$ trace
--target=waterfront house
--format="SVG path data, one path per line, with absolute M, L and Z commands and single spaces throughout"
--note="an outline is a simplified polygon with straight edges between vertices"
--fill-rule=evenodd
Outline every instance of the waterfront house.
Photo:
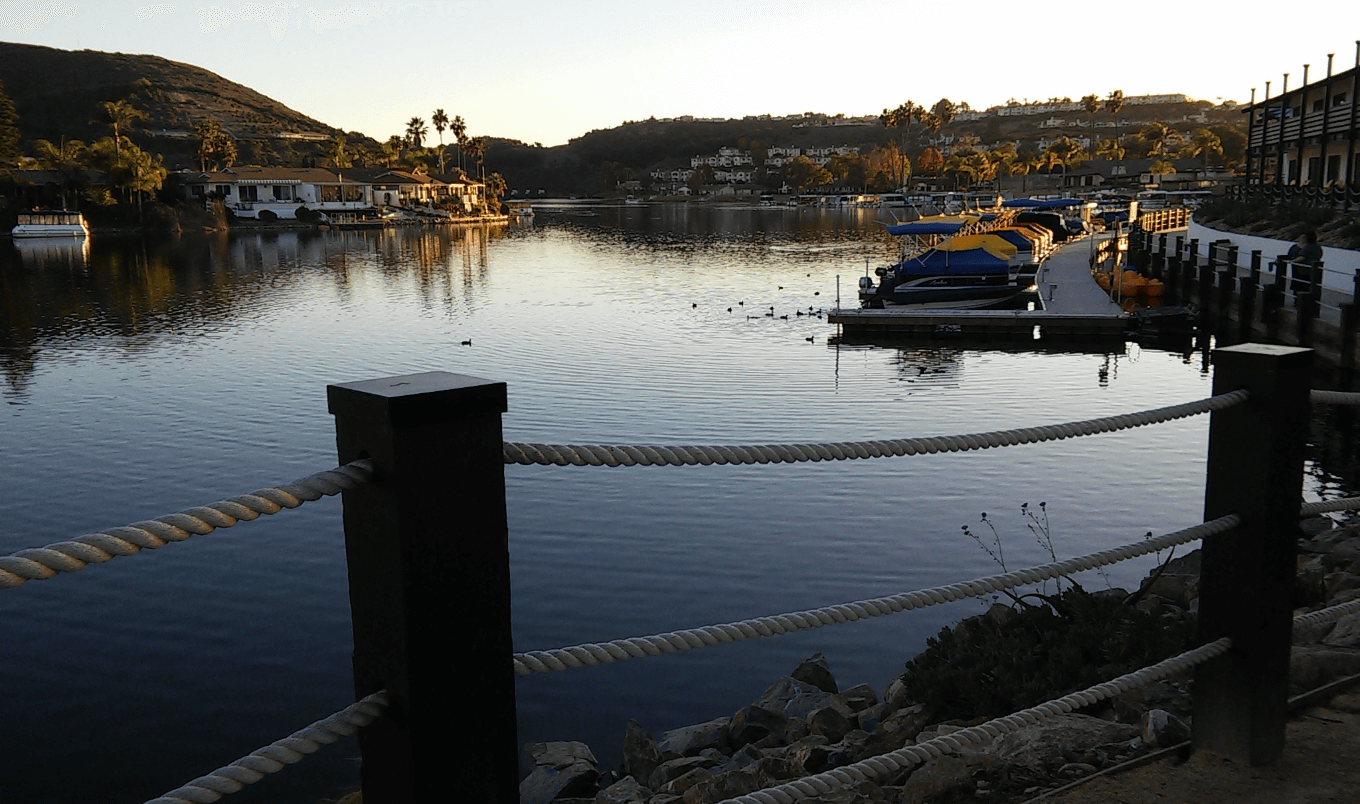
M 1357 66 L 1339 73 L 1333 73 L 1332 58 L 1329 54 L 1325 78 L 1308 83 L 1309 66 L 1304 67 L 1302 85 L 1290 90 L 1286 73 L 1279 95 L 1270 97 L 1270 82 L 1266 83 L 1264 97 L 1258 101 L 1253 88 L 1251 103 L 1242 110 L 1249 118 L 1246 158 L 1247 189 L 1280 192 L 1316 191 L 1346 185 L 1354 190 L 1360 170 L 1360 117 L 1357 113 L 1356 97 L 1360 92 L 1360 49 L 1357 45 Z
M 345 178 L 342 171 L 320 168 L 254 167 L 241 166 L 210 172 L 187 172 L 180 175 L 187 197 L 205 202 L 219 199 L 226 208 L 238 217 L 264 220 L 293 219 L 299 206 L 322 212 L 361 211 L 374 208 L 371 187 L 366 183 Z

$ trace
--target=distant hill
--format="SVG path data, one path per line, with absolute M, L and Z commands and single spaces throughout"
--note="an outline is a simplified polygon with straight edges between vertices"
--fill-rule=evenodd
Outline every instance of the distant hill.
M 147 149 L 167 154 L 167 164 L 176 158 L 192 162 L 192 146 L 184 136 L 199 119 L 212 118 L 240 141 L 273 139 L 279 131 L 326 136 L 339 131 L 257 92 L 204 69 L 154 56 L 103 52 L 90 50 L 70 51 L 38 46 L 0 42 L 0 77 L 19 114 L 19 124 L 24 140 L 74 138 L 89 142 L 110 133 L 107 126 L 95 122 L 102 101 L 125 100 L 149 115 L 137 123 L 131 136 Z

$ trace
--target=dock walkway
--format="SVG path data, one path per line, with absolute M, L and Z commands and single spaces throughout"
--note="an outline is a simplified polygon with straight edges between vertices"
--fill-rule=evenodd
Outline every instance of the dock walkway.
M 964 310 L 907 308 L 867 309 L 837 309 L 828 314 L 828 322 L 841 325 L 846 335 L 957 335 L 991 337 L 1006 339 L 1045 340 L 1095 337 L 1108 338 L 1122 337 L 1128 325 L 1128 317 L 1095 282 L 1090 273 L 1090 259 L 1095 243 L 1090 237 L 1066 243 L 1046 259 L 1036 278 L 1039 299 L 1034 310 Z

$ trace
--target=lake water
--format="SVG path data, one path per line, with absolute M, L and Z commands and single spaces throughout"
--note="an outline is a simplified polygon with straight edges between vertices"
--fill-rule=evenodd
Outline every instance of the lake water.
M 0 555 L 152 517 L 330 468 L 336 461 L 325 384 L 439 369 L 508 382 L 507 439 L 556 443 L 757 443 L 835 441 L 970 432 L 1130 412 L 1209 396 L 1212 378 L 1202 355 L 1127 348 L 1037 352 L 949 345 L 839 345 L 825 319 L 795 315 L 834 306 L 838 281 L 848 299 L 867 262 L 882 264 L 894 251 L 872 211 L 811 211 L 659 206 L 544 206 L 534 225 L 484 230 L 237 234 L 156 242 L 96 236 L 89 250 L 0 245 Z M 1058 557 L 1068 557 L 1199 522 L 1208 418 L 1198 418 L 1097 437 L 961 454 L 796 465 L 653 468 L 507 467 L 516 650 L 545 649 L 821 606 L 975 577 L 999 569 L 960 528 L 990 513 L 1012 569 L 1046 559 L 1018 513 L 1021 503 L 1046 501 Z M 349 611 L 338 497 L 0 594 L 0 802 L 142 802 L 351 703 Z M 942 625 L 981 610 L 977 601 L 736 645 L 518 680 L 519 741 L 583 739 L 611 766 L 630 716 L 654 732 L 733 713 L 813 651 L 823 651 L 842 686 L 868 681 L 880 690 Z M 231 798 L 235 801 L 315 801 L 357 781 L 352 737 Z M 1136 583 L 1150 558 L 1081 579 L 1090 588 Z M 475 689 L 461 724 L 475 729 Z M 1314 471 L 1317 490 L 1337 481 Z

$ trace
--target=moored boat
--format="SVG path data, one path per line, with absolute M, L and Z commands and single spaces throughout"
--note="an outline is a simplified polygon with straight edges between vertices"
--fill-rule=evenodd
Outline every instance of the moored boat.
M 89 236 L 89 228 L 80 212 L 42 210 L 18 213 L 17 224 L 12 230 L 12 236 L 16 238 L 85 238 Z

